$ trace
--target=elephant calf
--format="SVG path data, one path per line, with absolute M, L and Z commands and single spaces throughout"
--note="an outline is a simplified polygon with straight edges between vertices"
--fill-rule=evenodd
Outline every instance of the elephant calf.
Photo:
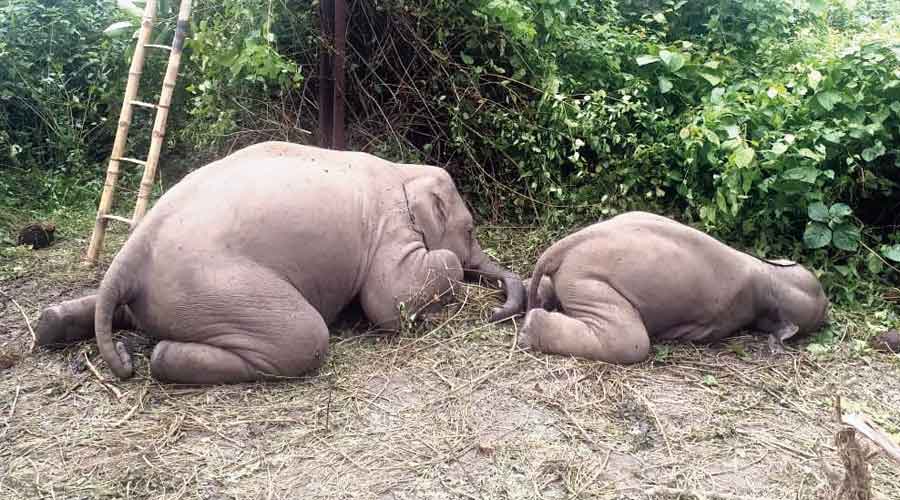
M 351 301 L 357 301 L 370 321 L 390 330 L 399 324 L 399 304 L 414 312 L 452 291 L 453 282 L 470 276 L 503 281 L 507 302 L 492 313 L 495 322 L 519 313 L 524 308 L 525 290 L 520 278 L 485 256 L 474 236 L 473 219 L 447 171 L 436 167 L 392 163 L 364 153 L 335 151 L 280 142 L 253 145 L 194 171 L 162 196 L 111 263 L 97 294 L 55 305 L 42 312 L 37 330 L 39 344 L 70 342 L 95 335 L 103 358 L 119 378 L 132 376 L 132 361 L 122 343 L 112 344 L 111 328 L 135 328 L 160 339 L 149 362 L 152 376 L 162 381 L 204 384 L 247 382 L 273 376 L 296 376 L 322 365 L 328 346 L 328 326 Z
M 803 266 L 787 261 L 766 261 L 738 251 L 697 230 L 664 217 L 642 212 L 629 212 L 585 228 L 553 244 L 540 258 L 530 280 L 526 281 L 529 308 L 519 338 L 520 345 L 540 351 L 623 364 L 640 362 L 648 358 L 650 338 L 712 342 L 747 328 L 768 333 L 770 348 L 775 352 L 783 349 L 782 341 L 798 333 L 814 332 L 824 325 L 829 303 L 817 278 Z

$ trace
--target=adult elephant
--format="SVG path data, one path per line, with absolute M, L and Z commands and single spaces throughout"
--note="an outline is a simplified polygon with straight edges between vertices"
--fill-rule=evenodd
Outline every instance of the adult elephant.
M 127 378 L 133 374 L 132 361 L 123 344 L 111 341 L 112 326 L 136 328 L 160 340 L 150 360 L 151 376 L 162 381 L 198 384 L 235 383 L 281 376 L 296 376 L 321 366 L 328 348 L 328 326 L 348 304 L 357 299 L 369 321 L 389 330 L 399 326 L 401 304 L 413 312 L 452 292 L 453 283 L 469 276 L 503 281 L 506 303 L 493 311 L 492 321 L 502 320 L 522 311 L 526 294 L 520 278 L 487 257 L 474 237 L 472 217 L 447 171 L 433 166 L 396 164 L 365 153 L 336 151 L 282 142 L 268 142 L 250 146 L 192 172 L 160 198 L 113 260 L 96 294 L 45 309 L 37 325 L 40 345 L 82 339 L 95 333 L 101 354 L 116 376 Z

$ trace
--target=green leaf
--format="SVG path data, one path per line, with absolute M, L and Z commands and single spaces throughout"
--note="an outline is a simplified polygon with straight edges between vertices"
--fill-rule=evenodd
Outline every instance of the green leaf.
M 880 258 L 874 253 L 868 253 L 866 260 L 867 267 L 870 273 L 874 274 L 878 274 L 882 272 L 884 268 L 884 264 Z
M 685 59 L 681 54 L 677 52 L 673 52 L 666 50 L 660 50 L 659 57 L 666 66 L 671 72 L 676 72 L 683 67 L 685 63 Z
M 819 104 L 827 111 L 832 111 L 835 104 L 836 104 L 842 101 L 841 94 L 833 91 L 827 91 L 819 93 L 815 96 Z
M 718 380 L 712 375 L 708 374 L 703 377 L 702 382 L 704 385 L 709 386 L 717 386 L 718 384 Z
M 105 29 L 103 30 L 103 34 L 112 37 L 119 36 L 123 34 L 127 29 L 133 28 L 133 23 L 130 21 L 120 21 L 122 22 L 117 22 L 110 25 Z
M 843 131 L 835 130 L 831 130 L 822 135 L 828 141 L 835 144 L 840 144 L 840 139 L 846 135 Z
M 854 225 L 845 223 L 836 226 L 833 230 L 833 243 L 836 248 L 852 252 L 857 251 L 860 237 L 860 229 Z
M 823 223 L 829 222 L 830 218 L 829 210 L 824 203 L 820 202 L 813 202 L 808 207 L 808 216 L 811 220 Z
M 835 203 L 830 207 L 829 212 L 831 218 L 838 219 L 848 216 L 852 214 L 852 209 L 847 205 L 843 203 Z
M 702 72 L 698 74 L 712 85 L 715 86 L 719 84 L 722 80 L 722 78 L 716 75 Z
M 886 153 L 886 150 L 882 142 L 879 139 L 876 144 L 871 147 L 864 149 L 862 153 L 862 157 L 866 162 L 870 162 L 880 157 Z
M 803 237 L 804 243 L 808 248 L 813 249 L 821 248 L 826 246 L 832 241 L 832 231 L 825 225 L 818 222 L 811 222 L 808 223 Z
M 729 138 L 734 138 L 738 137 L 740 133 L 740 129 L 738 125 L 734 124 L 729 124 L 731 125 L 726 125 L 722 127 L 726 132 Z
M 830 350 L 829 348 L 821 344 L 817 343 L 811 343 L 806 346 L 806 350 L 815 356 L 821 356 L 827 354 Z
M 636 58 L 636 62 L 639 66 L 643 66 L 654 63 L 660 61 L 659 57 L 652 55 L 647 54 L 645 55 L 641 55 Z
M 732 160 L 737 167 L 741 168 L 745 168 L 751 164 L 754 158 L 755 154 L 754 150 L 751 148 L 746 146 L 742 146 L 736 150 L 732 155 Z
M 823 78 L 822 74 L 816 70 L 812 70 L 807 76 L 808 82 L 810 87 L 814 90 L 816 89 Z
M 783 172 L 780 176 L 782 179 L 799 181 L 811 184 L 815 183 L 821 171 L 813 167 L 796 167 Z
M 810 9 L 814 14 L 819 15 L 827 11 L 828 8 L 825 0 L 809 0 Z
M 825 156 L 812 151 L 808 148 L 799 148 L 798 153 L 802 156 L 811 159 L 815 161 L 821 161 L 825 159 Z
M 716 87 L 711 91 L 710 98 L 710 102 L 714 104 L 718 104 L 722 102 L 722 99 L 724 95 L 725 89 L 720 87 Z
M 137 18 L 141 18 L 143 15 L 143 9 L 138 7 L 130 0 L 117 0 L 117 7 L 121 10 Z
M 661 24 L 666 24 L 667 20 L 665 16 L 662 12 L 657 12 L 652 15 L 652 16 L 655 21 Z
M 890 108 L 893 112 L 899 116 L 900 116 L 900 101 L 895 101 L 890 104 Z
M 668 93 L 673 87 L 672 81 L 665 77 L 661 76 L 658 78 L 659 84 L 660 93 L 664 94 Z
M 789 146 L 787 144 L 780 142 L 776 142 L 778 143 L 773 144 L 771 151 L 777 156 L 779 156 L 783 154 L 788 150 Z
M 889 245 L 882 245 L 880 249 L 882 255 L 886 258 L 892 261 L 896 262 L 900 262 L 900 244 Z
M 462 61 L 467 65 L 471 65 L 474 63 L 474 59 L 470 56 L 468 54 L 462 53 L 461 56 Z

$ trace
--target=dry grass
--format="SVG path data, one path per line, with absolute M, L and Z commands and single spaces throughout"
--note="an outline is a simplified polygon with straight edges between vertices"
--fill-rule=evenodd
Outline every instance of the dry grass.
M 832 440 L 837 427 L 831 420 L 832 397 L 838 392 L 891 433 L 900 430 L 899 358 L 853 348 L 846 342 L 815 358 L 799 349 L 777 359 L 766 355 L 765 342 L 746 336 L 712 347 L 673 345 L 662 349 L 654 361 L 629 368 L 528 353 L 514 348 L 515 324 L 484 324 L 496 293 L 473 285 L 461 292 L 465 306 L 390 338 L 336 330 L 327 366 L 303 380 L 219 387 L 162 386 L 147 377 L 149 346 L 132 338 L 138 374 L 128 382 L 114 380 L 91 341 L 55 351 L 27 352 L 30 336 L 18 310 L 0 298 L 0 353 L 9 356 L 13 366 L 0 373 L 0 497 L 12 499 L 53 498 L 273 498 L 455 498 L 604 498 L 700 498 L 684 492 L 699 492 L 708 498 L 813 499 L 821 492 L 824 479 L 821 460 L 839 467 Z M 76 238 L 39 252 L 19 252 L 3 261 L 0 288 L 21 304 L 33 322 L 41 308 L 96 286 L 101 272 L 80 268 L 78 258 L 85 245 Z M 883 325 L 873 313 L 837 311 L 834 332 L 843 338 L 865 338 Z M 887 459 L 876 458 L 872 474 L 874 491 L 882 498 L 900 498 L 900 476 Z M 530 245 L 523 254 L 506 258 L 522 270 L 535 251 Z M 85 355 L 109 381 L 103 384 L 86 366 Z M 516 231 L 516 237 L 540 241 L 540 235 Z

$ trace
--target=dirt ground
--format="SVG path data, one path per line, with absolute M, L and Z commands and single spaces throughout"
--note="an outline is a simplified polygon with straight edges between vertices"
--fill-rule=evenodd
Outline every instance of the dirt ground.
M 362 327 L 334 331 L 328 363 L 320 372 L 302 379 L 275 383 L 212 387 L 162 386 L 147 377 L 147 360 L 152 346 L 133 334 L 125 334 L 137 363 L 137 376 L 127 381 L 115 380 L 90 341 L 60 349 L 29 352 L 31 336 L 16 301 L 33 324 L 42 308 L 98 285 L 103 268 L 87 270 L 78 263 L 86 241 L 77 237 L 40 251 L 18 250 L 5 254 L 0 266 L 0 498 L 293 499 L 297 498 L 360 499 L 613 499 L 680 498 L 813 499 L 826 492 L 824 463 L 841 470 L 834 447 L 833 397 L 840 393 L 848 410 L 863 411 L 890 433 L 900 432 L 900 357 L 865 350 L 852 340 L 866 338 L 896 319 L 880 311 L 836 311 L 832 332 L 843 340 L 814 355 L 795 342 L 786 356 L 770 357 L 763 339 L 746 336 L 713 346 L 669 345 L 660 347 L 654 360 L 636 366 L 622 367 L 530 353 L 515 348 L 516 323 L 489 325 L 483 321 L 498 294 L 474 285 L 462 288 L 460 306 L 391 338 L 367 334 Z M 875 498 L 900 499 L 898 467 L 880 456 L 872 460 Z M 124 238 L 120 233 L 112 238 L 113 249 Z M 106 381 L 101 381 L 88 366 L 88 360 Z

